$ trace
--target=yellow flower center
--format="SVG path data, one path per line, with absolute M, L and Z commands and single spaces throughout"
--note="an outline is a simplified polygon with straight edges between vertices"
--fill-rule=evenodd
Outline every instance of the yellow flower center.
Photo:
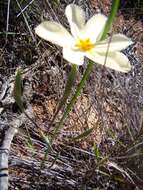
M 90 39 L 88 38 L 86 39 L 82 40 L 84 39 L 79 39 L 76 44 L 75 47 L 83 51 L 90 51 L 95 45 L 91 43 Z

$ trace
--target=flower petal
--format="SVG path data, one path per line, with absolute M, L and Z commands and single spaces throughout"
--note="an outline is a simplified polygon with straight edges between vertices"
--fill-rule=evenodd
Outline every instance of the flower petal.
M 79 32 L 83 27 L 85 24 L 85 14 L 83 10 L 78 6 L 74 4 L 71 4 L 67 6 L 65 10 L 65 14 L 67 18 L 70 25 L 71 31 L 71 32 L 73 35 L 73 36 L 77 38 L 79 34 Z
M 109 52 L 120 51 L 126 48 L 130 45 L 134 43 L 129 38 L 122 34 L 116 34 L 112 36 L 111 39 L 109 38 L 103 41 L 99 42 L 99 44 L 95 45 L 95 50 L 96 52 L 105 53 L 107 50 L 109 45 L 109 50 L 108 50 Z
M 72 49 L 63 48 L 63 57 L 68 61 L 71 63 L 78 65 L 82 65 L 84 62 L 84 54 L 81 52 L 70 50 Z
M 69 47 L 73 46 L 74 42 L 74 39 L 73 38 L 67 30 L 60 24 L 55 22 L 45 21 L 43 22 L 35 28 L 35 30 L 36 34 L 45 40 L 49 41 L 53 43 L 62 47 Z
M 88 20 L 88 22 L 86 24 L 84 29 L 83 30 L 86 36 L 86 39 L 88 36 L 92 42 L 93 43 L 94 43 L 99 40 L 101 36 L 104 29 L 105 23 L 106 25 L 107 17 L 101 14 L 97 14 L 93 16 Z
M 93 52 L 95 53 L 87 53 L 86 56 L 90 59 L 96 63 L 103 65 L 106 64 L 104 65 L 112 69 L 122 72 L 129 72 L 131 70 L 131 66 L 128 59 L 123 53 L 119 52 L 109 53 L 107 57 L 107 59 L 105 55 L 101 55 L 97 53 Z

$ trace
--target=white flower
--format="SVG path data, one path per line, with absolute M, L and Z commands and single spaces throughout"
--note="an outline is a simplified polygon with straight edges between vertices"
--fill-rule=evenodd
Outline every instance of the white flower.
M 45 21 L 36 27 L 35 31 L 37 35 L 44 39 L 62 47 L 63 47 L 63 57 L 68 61 L 74 64 L 81 65 L 84 63 L 84 56 L 88 57 L 91 60 L 99 64 L 104 65 L 106 59 L 106 66 L 117 71 L 126 72 L 130 71 L 131 66 L 127 57 L 122 53 L 120 51 L 126 48 L 133 43 L 129 38 L 122 34 L 116 34 L 112 36 L 111 41 L 109 37 L 106 40 L 100 41 L 100 38 L 102 35 L 106 21 L 107 21 L 107 17 L 101 14 L 97 14 L 93 16 L 85 23 L 85 14 L 83 10 L 79 6 L 71 4 L 66 7 L 65 13 L 69 23 L 71 30 L 72 35 L 60 24 L 56 22 Z M 107 59 L 106 56 L 108 48 L 108 54 Z

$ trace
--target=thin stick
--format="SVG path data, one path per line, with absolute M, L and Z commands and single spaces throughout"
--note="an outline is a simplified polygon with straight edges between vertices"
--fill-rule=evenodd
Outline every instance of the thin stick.
M 7 11 L 7 17 L 6 30 L 6 41 L 7 43 L 7 39 L 9 27 L 9 17 L 10 5 L 10 1 L 12 0 L 8 0 Z
M 18 18 L 31 4 L 36 0 L 32 0 L 20 11 L 17 15 Z
M 23 17 L 28 29 L 34 43 L 35 41 L 36 43 L 36 40 L 32 31 L 30 27 L 26 17 L 24 13 L 22 12 Z M 18 0 L 16 0 L 18 6 L 21 11 L 22 11 L 21 5 L 19 4 Z

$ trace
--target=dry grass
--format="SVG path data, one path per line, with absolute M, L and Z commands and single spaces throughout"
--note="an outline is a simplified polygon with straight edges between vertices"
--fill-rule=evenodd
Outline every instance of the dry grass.
M 7 3 L 0 3 L 0 15 L 2 19 L 0 23 L 1 28 L 0 49 L 0 108 L 2 108 L 0 119 L 0 125 L 4 126 L 15 118 L 18 118 L 20 114 L 11 96 L 13 85 L 14 74 L 17 67 L 21 66 L 24 70 L 23 90 L 26 110 L 39 126 L 38 130 L 28 119 L 22 121 L 19 131 L 14 140 L 12 145 L 10 157 L 10 189 L 64 189 L 97 189 L 136 189 L 142 187 L 143 179 L 141 171 L 143 167 L 142 161 L 142 121 L 143 95 L 143 70 L 142 65 L 143 55 L 141 50 L 143 37 L 142 24 L 140 14 L 136 11 L 137 7 L 130 8 L 128 4 L 123 7 L 120 11 L 117 20 L 114 24 L 114 31 L 123 33 L 135 40 L 135 44 L 125 51 L 131 62 L 132 66 L 132 71 L 127 74 L 116 73 L 110 70 L 103 70 L 100 66 L 96 65 L 83 91 L 65 124 L 59 136 L 54 144 L 53 149 L 48 155 L 44 168 L 40 169 L 40 163 L 43 157 L 47 145 L 40 135 L 39 130 L 51 133 L 54 128 L 54 124 L 49 132 L 48 127 L 54 113 L 57 104 L 62 95 L 70 67 L 61 55 L 61 49 L 38 38 L 34 33 L 34 27 L 41 22 L 41 20 L 47 19 L 59 21 L 66 26 L 68 26 L 63 12 L 65 7 L 70 2 L 62 1 L 58 4 L 47 0 L 41 1 L 36 0 L 34 1 L 10 1 L 9 18 L 7 24 L 5 21 L 7 17 Z M 83 1 L 81 0 L 77 3 L 82 6 L 86 12 L 87 18 L 100 9 L 104 14 L 108 14 L 110 5 L 110 1 Z M 91 135 L 84 139 L 76 141 L 70 140 L 90 127 L 95 127 Z M 86 65 L 79 68 L 76 84 L 79 82 Z M 31 147 L 28 143 L 27 130 L 33 141 Z M 96 144 L 96 155 L 94 152 L 93 145 Z M 4 132 L 6 128 L 4 127 L 1 133 L 1 139 Z M 110 162 L 116 163 L 109 168 Z M 62 112 L 60 112 L 59 117 L 61 116 Z M 6 29 L 8 33 L 5 33 Z

